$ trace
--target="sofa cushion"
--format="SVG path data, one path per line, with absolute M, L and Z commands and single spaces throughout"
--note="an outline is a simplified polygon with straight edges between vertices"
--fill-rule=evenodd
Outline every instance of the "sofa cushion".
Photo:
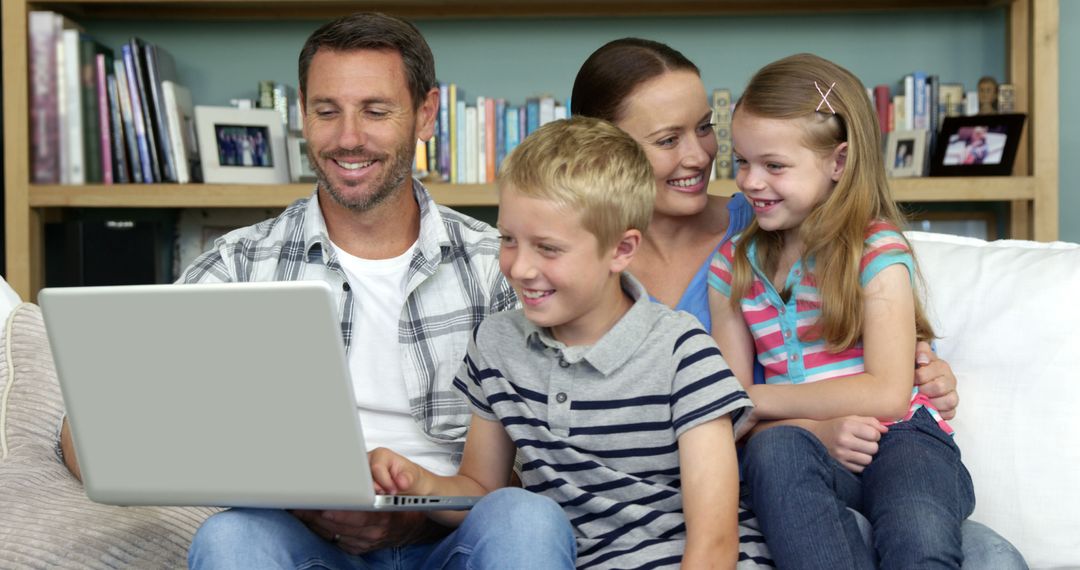
M 0 546 L 0 568 L 185 568 L 187 548 L 196 529 L 216 509 L 202 508 L 118 507 L 89 502 L 81 484 L 65 468 L 58 449 L 58 431 L 64 410 L 53 363 L 39 308 L 23 303 L 12 312 L 0 334 Z
M 1076 488 L 1076 470 L 1080 464 L 1080 423 L 1074 418 L 1080 409 L 1080 387 L 1076 370 L 1080 351 L 1080 245 L 1018 241 L 985 242 L 981 240 L 917 232 L 909 233 L 927 289 L 928 312 L 938 335 L 938 353 L 950 363 L 958 379 L 961 404 L 952 423 L 963 458 L 974 479 L 977 503 L 972 519 L 987 524 L 1014 543 L 1033 568 L 1080 568 L 1080 494 Z

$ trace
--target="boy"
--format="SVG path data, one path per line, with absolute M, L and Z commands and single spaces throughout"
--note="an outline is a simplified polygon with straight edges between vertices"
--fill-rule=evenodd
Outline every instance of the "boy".
M 560 503 L 576 536 L 578 567 L 734 567 L 738 554 L 737 507 L 739 489 L 733 435 L 749 416 L 751 404 L 728 369 L 713 341 L 694 318 L 652 302 L 635 278 L 623 273 L 639 246 L 653 208 L 655 181 L 645 153 L 631 137 L 606 121 L 577 117 L 547 124 L 522 142 L 506 160 L 499 182 L 500 268 L 516 291 L 524 308 L 487 317 L 477 328 L 455 385 L 469 399 L 474 411 L 458 475 L 440 477 L 383 448 L 372 451 L 372 472 L 381 491 L 391 493 L 481 495 L 506 486 L 517 454 L 524 488 Z M 466 516 L 461 513 L 438 512 L 431 517 L 454 526 Z M 520 500 L 536 500 L 525 492 Z

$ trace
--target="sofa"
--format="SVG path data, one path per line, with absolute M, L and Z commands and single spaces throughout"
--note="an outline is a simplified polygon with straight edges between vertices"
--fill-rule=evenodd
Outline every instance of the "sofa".
M 1080 468 L 1080 423 L 1073 418 L 1080 409 L 1080 382 L 1071 358 L 1080 355 L 1080 245 L 1015 241 L 988 242 L 945 235 L 909 232 L 925 284 L 924 299 L 938 336 L 937 351 L 950 362 L 959 380 L 962 403 L 953 424 L 966 463 L 976 484 L 977 506 L 972 518 L 991 526 L 1018 547 L 1032 568 L 1080 568 L 1080 492 L 1072 485 Z M 215 509 L 191 508 L 118 507 L 92 503 L 63 465 L 58 448 L 58 428 L 63 409 L 46 336 L 37 306 L 24 303 L 11 313 L 0 337 L 0 568 L 183 568 L 187 546 L 196 528 Z

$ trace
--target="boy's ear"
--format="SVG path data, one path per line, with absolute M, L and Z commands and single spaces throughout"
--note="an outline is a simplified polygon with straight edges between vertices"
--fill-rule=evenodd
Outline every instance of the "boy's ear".
M 845 169 L 847 156 L 848 144 L 846 141 L 837 146 L 832 155 L 833 163 L 831 178 L 833 182 L 838 182 Z
M 610 267 L 611 273 L 616 273 L 624 271 L 629 265 L 641 244 L 642 234 L 640 230 L 634 229 L 630 229 L 625 231 L 615 245 Z

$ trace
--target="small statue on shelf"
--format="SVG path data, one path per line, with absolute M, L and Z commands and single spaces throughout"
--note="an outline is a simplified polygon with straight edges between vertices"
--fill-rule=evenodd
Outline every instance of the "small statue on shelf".
M 998 83 L 993 77 L 987 76 L 980 78 L 977 85 L 978 103 L 978 114 L 982 115 L 987 114 L 997 114 L 998 92 Z

